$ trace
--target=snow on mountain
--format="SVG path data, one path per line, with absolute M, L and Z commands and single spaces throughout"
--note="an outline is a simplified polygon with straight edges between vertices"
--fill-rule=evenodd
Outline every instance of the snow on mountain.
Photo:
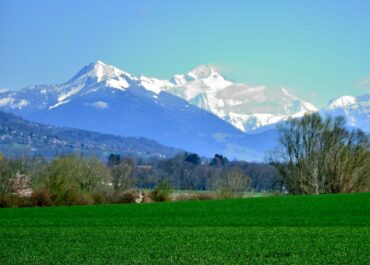
M 169 80 L 162 80 L 146 78 L 145 80 L 154 80 L 150 83 L 158 90 L 164 90 L 182 98 L 199 107 L 211 112 L 221 118 L 230 123 L 237 128 L 245 132 L 251 133 L 263 130 L 280 121 L 285 120 L 291 117 L 299 117 L 309 112 L 314 112 L 318 109 L 310 103 L 304 101 L 293 95 L 284 88 L 278 89 L 274 89 L 263 86 L 257 86 L 253 87 L 245 84 L 231 82 L 222 76 L 215 67 L 211 66 L 202 65 L 183 75 L 176 75 Z
M 86 94 L 95 92 L 101 88 L 106 87 L 117 90 L 125 91 L 133 83 L 138 82 L 138 79 L 130 74 L 110 65 L 104 64 L 101 60 L 86 66 L 81 70 L 71 79 L 65 83 L 58 85 L 40 85 L 27 87 L 19 91 L 5 91 L 1 94 L 0 107 L 4 110 L 12 111 L 22 113 L 27 112 L 31 113 L 39 110 L 56 108 L 68 102 L 73 98 Z
M 226 118 L 227 121 L 242 131 L 248 131 L 249 133 L 253 132 L 254 133 L 260 132 L 260 131 L 268 129 L 272 127 L 272 125 L 276 124 L 284 120 L 284 118 L 271 114 L 262 113 L 258 113 L 251 115 L 246 115 L 230 112 Z
M 23 99 L 19 100 L 18 101 L 10 97 L 0 98 L 0 107 L 7 106 L 14 109 L 21 109 L 29 104 L 29 102 L 28 101 Z
M 129 88 L 131 83 L 136 82 L 138 79 L 130 74 L 123 71 L 113 66 L 105 64 L 100 61 L 96 61 L 98 62 L 90 64 L 85 67 L 74 77 L 59 88 L 60 93 L 57 101 L 64 101 L 67 99 L 80 92 L 88 93 L 96 91 L 96 84 L 100 87 L 108 87 L 110 88 L 124 91 Z M 91 86 L 95 86 L 95 89 L 91 89 Z
M 350 96 L 343 96 L 333 100 L 328 104 L 329 105 L 321 110 L 320 109 L 320 113 L 324 115 L 339 116 L 344 116 L 346 119 L 348 125 L 352 127 L 357 127 L 367 132 L 370 132 L 370 94 L 361 96 L 356 97 Z
M 92 63 L 86 66 L 81 70 L 70 80 L 66 83 L 88 83 L 91 81 L 98 83 L 104 81 L 109 82 L 112 80 L 118 81 L 120 77 L 126 77 L 130 79 L 136 79 L 129 74 L 113 66 L 104 63 L 98 60 L 96 63 Z
M 330 101 L 328 106 L 326 107 L 329 109 L 343 108 L 347 107 L 356 103 L 357 101 L 356 97 L 350 96 L 343 96 L 336 99 Z
M 154 78 L 149 78 L 143 75 L 141 75 L 139 79 L 142 86 L 146 89 L 155 93 L 155 94 L 159 94 L 162 90 L 163 87 L 169 87 L 173 85 L 172 83 L 166 80 L 162 80 Z
M 150 78 L 142 75 L 138 78 L 113 66 L 98 61 L 86 66 L 67 82 L 61 85 L 49 86 L 42 85 L 27 88 L 19 92 L 5 92 L 1 94 L 0 107 L 6 110 L 12 110 L 22 112 L 31 112 L 47 108 L 51 109 L 56 108 L 68 102 L 73 98 L 86 94 L 95 92 L 104 86 L 111 89 L 124 91 L 133 86 L 138 86 L 154 93 L 154 99 L 160 92 L 165 91 L 182 98 L 194 105 L 210 112 L 230 123 L 239 130 L 249 133 L 255 133 L 266 129 L 277 123 L 290 117 L 299 117 L 308 112 L 318 111 L 313 105 L 294 96 L 284 88 L 274 89 L 263 86 L 249 86 L 245 84 L 231 82 L 222 76 L 215 67 L 202 65 L 183 75 L 176 75 L 168 80 L 162 80 L 155 78 Z
M 177 75 L 171 79 L 171 83 L 173 83 L 173 86 L 167 88 L 168 91 L 185 99 L 190 101 L 197 96 L 201 94 L 208 94 L 217 91 L 221 90 L 233 84 L 233 83 L 227 80 L 221 75 L 217 71 L 214 67 L 210 66 L 201 65 L 184 75 Z

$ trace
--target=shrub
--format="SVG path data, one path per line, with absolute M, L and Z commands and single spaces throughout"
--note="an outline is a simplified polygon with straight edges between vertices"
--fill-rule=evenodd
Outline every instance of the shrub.
M 19 201 L 18 207 L 32 207 L 34 206 L 32 201 L 30 197 L 18 197 L 18 203 Z
M 149 193 L 144 192 L 143 195 L 143 201 L 141 202 L 146 203 L 150 203 L 154 202 L 151 197 L 151 194 Z
M 123 193 L 122 193 L 118 195 L 118 203 L 135 203 L 135 200 L 137 196 L 136 195 L 133 191 L 128 191 Z
M 10 193 L 0 194 L 0 207 L 5 208 L 15 208 L 20 206 L 21 204 L 20 198 L 17 196 L 13 194 Z
M 95 201 L 94 200 L 91 194 L 87 193 L 82 193 L 81 195 L 80 193 L 79 199 L 79 203 L 77 204 L 82 205 L 93 205 Z
M 52 206 L 53 204 L 52 197 L 49 190 L 45 188 L 39 188 L 35 190 L 34 190 L 31 196 L 31 201 L 34 206 L 44 207 L 47 206 Z
M 155 188 L 150 194 L 150 198 L 154 201 L 157 202 L 161 202 L 170 201 L 171 199 L 170 194 L 171 196 L 172 190 L 168 182 L 169 181 L 160 181 Z
M 80 205 L 83 200 L 80 193 L 75 189 L 74 188 L 70 188 L 65 191 L 65 192 L 61 194 L 56 196 L 55 200 L 55 204 L 58 205 Z
M 91 194 L 91 196 L 93 200 L 94 204 L 103 204 L 107 203 L 108 199 L 106 194 L 102 192 L 95 192 Z
M 109 201 L 112 203 L 136 203 L 136 200 L 139 199 L 140 195 L 140 193 L 136 191 L 132 190 L 128 191 L 119 193 L 114 193 L 110 196 Z M 142 201 L 144 201 L 143 199 Z

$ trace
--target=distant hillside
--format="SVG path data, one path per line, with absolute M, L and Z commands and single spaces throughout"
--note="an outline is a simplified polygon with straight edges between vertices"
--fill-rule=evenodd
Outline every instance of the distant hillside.
M 123 155 L 139 157 L 150 157 L 154 156 L 161 157 L 169 157 L 177 154 L 180 150 L 164 146 L 155 141 L 144 138 L 124 137 L 105 134 L 76 129 L 61 128 L 28 121 L 8 113 L 0 112 L 0 152 L 7 156 L 34 155 L 38 155 L 49 158 L 58 155 L 72 153 L 76 153 L 101 157 L 106 157 L 111 153 L 115 153 Z

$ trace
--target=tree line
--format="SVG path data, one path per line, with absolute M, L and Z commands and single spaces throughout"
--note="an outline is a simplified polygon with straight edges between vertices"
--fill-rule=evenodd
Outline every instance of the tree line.
M 277 176 L 277 171 L 271 166 L 260 164 L 251 164 L 235 161 L 230 161 L 225 157 L 217 154 L 213 159 L 204 159 L 193 153 L 184 153 L 168 159 L 157 159 L 143 160 L 125 157 L 112 153 L 105 162 L 97 158 L 85 157 L 74 155 L 63 156 L 48 160 L 38 157 L 6 158 L 0 155 L 0 206 L 4 207 L 13 206 L 35 206 L 68 205 L 103 203 L 116 203 L 135 202 L 142 196 L 141 200 L 152 201 L 162 201 L 171 200 L 171 190 L 195 190 L 213 192 L 197 197 L 203 199 L 216 197 L 220 198 L 241 197 L 245 191 L 252 189 L 253 186 L 273 189 L 269 182 Z M 267 176 L 259 181 L 257 173 Z M 249 176 L 248 172 L 255 176 L 254 180 Z

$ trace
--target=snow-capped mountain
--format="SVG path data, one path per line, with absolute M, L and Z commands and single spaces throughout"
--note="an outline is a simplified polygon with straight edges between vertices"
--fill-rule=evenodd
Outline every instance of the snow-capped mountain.
M 170 93 L 162 87 L 171 86 L 175 89 L 176 83 L 194 81 L 209 74 L 201 71 L 194 71 L 181 79 L 166 81 L 150 78 L 133 76 L 121 70 L 98 61 L 85 67 L 70 80 L 60 85 L 41 85 L 28 87 L 18 91 L 10 91 L 0 94 L 0 109 L 14 113 L 24 118 L 34 121 L 59 126 L 76 128 L 125 136 L 144 137 L 155 140 L 164 145 L 180 148 L 184 150 L 196 152 L 202 155 L 212 156 L 216 153 L 221 153 L 231 158 L 254 160 L 262 160 L 265 152 L 272 148 L 275 141 L 273 132 L 266 132 L 265 136 L 255 135 L 248 136 L 225 121 L 207 111 L 203 110 L 181 98 Z
M 319 111 L 323 114 L 335 116 L 341 115 L 346 118 L 348 126 L 360 128 L 365 131 L 370 132 L 370 95 L 366 95 L 358 97 L 344 96 L 331 101 L 328 106 L 320 110 L 315 107 L 314 105 L 295 96 L 285 88 L 275 89 L 264 86 L 249 86 L 245 84 L 232 82 L 223 77 L 214 66 L 208 66 L 202 65 L 183 75 L 176 75 L 172 78 L 168 80 L 162 80 L 144 77 L 140 79 L 146 83 L 143 85 L 154 90 L 161 90 L 169 92 L 186 100 L 191 103 L 216 115 L 242 131 L 250 134 L 254 134 L 273 129 L 275 125 L 288 119 L 301 117 L 305 114 Z
M 75 96 L 83 95 L 91 92 L 90 86 L 106 86 L 123 91 L 133 85 L 142 87 L 156 95 L 163 91 L 168 92 L 184 99 L 194 105 L 212 113 L 244 132 L 255 133 L 269 129 L 275 124 L 291 117 L 299 117 L 309 112 L 317 111 L 316 107 L 309 103 L 302 100 L 288 92 L 285 88 L 273 89 L 263 86 L 252 87 L 245 84 L 231 82 L 222 76 L 215 67 L 202 65 L 183 75 L 176 75 L 168 80 L 163 80 L 142 76 L 138 78 L 117 68 L 98 61 L 96 63 L 85 67 L 74 77 L 64 84 L 57 86 L 49 86 L 45 85 L 30 87 L 18 92 L 4 92 L 0 104 L 0 108 L 18 113 L 31 112 L 47 107 L 51 109 L 67 103 Z M 104 108 L 108 106 L 103 102 L 97 101 L 91 105 L 97 108 Z
M 182 98 L 197 106 L 213 113 L 244 132 L 250 133 L 264 130 L 274 124 L 292 117 L 299 117 L 309 112 L 314 112 L 318 109 L 310 103 L 306 102 L 291 94 L 286 88 L 274 89 L 263 86 L 252 87 L 245 84 L 231 82 L 222 76 L 215 67 L 202 65 L 183 75 L 176 75 L 169 80 L 162 80 L 146 78 L 142 80 L 159 90 L 164 90 Z
M 39 110 L 52 109 L 67 103 L 74 98 L 98 91 L 100 88 L 107 87 L 114 89 L 123 91 L 139 79 L 137 79 L 119 69 L 109 65 L 107 65 L 100 61 L 98 61 L 94 64 L 89 64 L 80 71 L 72 79 L 61 85 L 40 85 L 27 87 L 19 91 L 6 91 L 1 94 L 0 107 L 4 110 L 23 113 L 31 113 Z M 93 106 L 100 107 L 99 102 Z
M 344 116 L 346 119 L 348 125 L 352 127 L 357 127 L 367 132 L 370 132 L 370 94 L 356 97 L 350 96 L 343 96 L 333 100 L 329 103 L 327 107 L 324 108 L 319 112 L 325 115 L 338 116 Z
M 247 85 L 230 81 L 223 77 L 214 67 L 201 65 L 184 75 L 176 75 L 168 81 L 144 76 L 136 77 L 115 67 L 97 61 L 84 67 L 71 79 L 63 84 L 30 86 L 18 91 L 0 90 L 0 110 L 11 112 L 30 120 L 59 126 L 70 127 L 125 136 L 144 137 L 155 140 L 162 144 L 209 156 L 220 153 L 232 158 L 252 160 L 262 160 L 266 152 L 272 149 L 276 143 L 276 134 L 275 125 L 291 117 L 302 117 L 305 113 L 318 111 L 315 106 L 298 98 L 285 89 L 272 89 L 265 86 L 252 87 Z M 343 97 L 333 101 L 319 113 L 334 115 L 344 115 L 348 120 L 350 126 L 356 126 L 370 132 L 369 95 L 359 97 Z

